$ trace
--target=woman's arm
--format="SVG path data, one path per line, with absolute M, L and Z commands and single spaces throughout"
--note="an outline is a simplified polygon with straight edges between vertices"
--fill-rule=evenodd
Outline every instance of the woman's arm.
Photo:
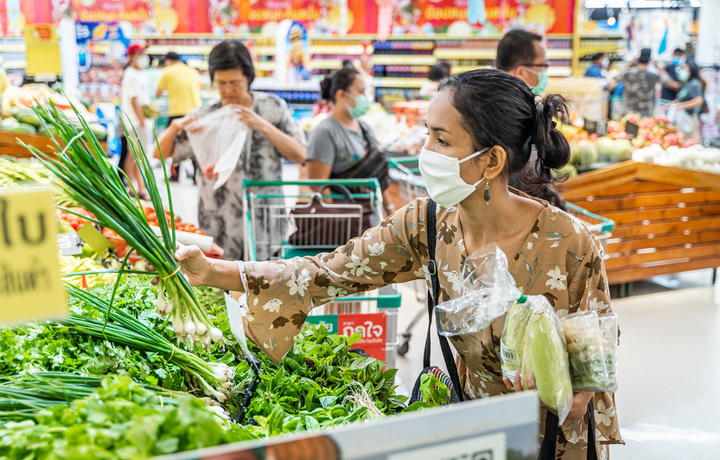
M 295 163 L 301 163 L 305 162 L 306 154 L 306 148 L 303 143 L 286 133 L 282 131 L 251 109 L 243 106 L 238 106 L 239 119 L 252 130 L 260 132 L 268 138 L 282 156 Z
M 676 109 L 681 110 L 691 110 L 697 108 L 702 107 L 704 100 L 703 96 L 698 96 L 694 98 L 687 101 L 681 102 L 676 103 Z
M 162 132 L 158 138 L 158 142 L 153 149 L 153 156 L 158 159 L 169 158 L 174 155 L 175 141 L 179 133 L 185 129 L 190 124 L 197 120 L 197 118 L 193 116 L 187 116 L 182 118 L 173 120 L 167 128 Z
M 246 262 L 210 261 L 196 248 L 180 248 L 176 254 L 183 272 L 193 285 L 205 284 L 246 293 L 248 320 L 246 333 L 275 362 L 280 362 L 293 343 L 311 309 L 347 296 L 376 289 L 389 284 L 403 282 L 424 277 L 423 262 L 418 254 L 427 254 L 423 219 L 417 217 L 425 215 L 425 202 L 418 200 L 405 207 L 376 227 L 331 253 L 309 257 L 263 262 Z

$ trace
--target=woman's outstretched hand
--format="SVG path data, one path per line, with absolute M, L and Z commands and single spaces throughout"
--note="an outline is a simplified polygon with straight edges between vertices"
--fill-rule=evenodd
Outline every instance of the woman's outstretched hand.
M 206 275 L 210 270 L 210 263 L 204 253 L 196 246 L 187 246 L 179 245 L 175 253 L 175 258 L 180 264 L 181 271 L 187 278 L 192 286 L 200 286 L 205 284 L 206 280 Z

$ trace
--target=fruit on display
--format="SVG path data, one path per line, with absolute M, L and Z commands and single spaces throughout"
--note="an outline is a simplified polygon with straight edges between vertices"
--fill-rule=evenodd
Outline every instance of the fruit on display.
M 631 158 L 632 150 L 632 143 L 627 139 L 614 139 L 609 135 L 607 136 L 599 137 L 595 143 L 598 155 L 598 162 L 604 163 L 625 161 Z
M 632 158 L 636 161 L 661 165 L 665 166 L 685 168 L 720 174 L 720 149 L 716 148 L 706 148 L 698 144 L 684 148 L 675 146 L 671 146 L 664 148 L 658 144 L 651 144 L 650 146 L 636 150 L 633 154 Z
M 101 142 L 107 139 L 107 129 L 97 122 L 97 116 L 89 111 L 86 106 L 80 100 L 69 97 L 61 93 L 62 89 L 57 86 L 58 92 L 43 84 L 28 84 L 21 87 L 10 86 L 0 96 L 0 103 L 2 107 L 2 121 L 0 121 L 0 131 L 7 131 L 22 134 L 39 134 L 48 136 L 56 132 L 55 128 L 51 126 L 45 127 L 38 116 L 32 108 L 37 103 L 44 105 L 51 103 L 65 114 L 70 121 L 77 126 L 81 124 L 73 109 L 73 106 L 88 123 L 89 128 Z

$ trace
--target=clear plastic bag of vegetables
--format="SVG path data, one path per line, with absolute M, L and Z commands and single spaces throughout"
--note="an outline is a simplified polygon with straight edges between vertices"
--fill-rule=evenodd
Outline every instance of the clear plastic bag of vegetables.
M 608 386 L 603 391 L 615 392 L 618 386 L 617 377 L 617 363 L 618 327 L 618 316 L 614 313 L 604 314 L 599 316 L 599 321 L 603 342 L 603 348 L 608 375 Z
M 529 296 L 526 301 L 532 307 L 532 313 L 528 320 L 523 343 L 521 377 L 524 387 L 528 389 L 528 382 L 532 382 L 542 402 L 548 407 L 557 411 L 561 425 L 569 413 L 573 400 L 573 391 L 570 376 L 568 360 L 561 324 L 554 310 L 544 296 Z
M 531 302 L 526 302 L 526 298 L 522 298 L 511 306 L 506 315 L 504 321 L 504 327 L 500 345 L 503 377 L 507 377 L 512 382 L 514 383 L 516 372 L 521 371 L 523 350 L 526 329 L 529 321 L 534 312 Z
M 603 343 L 598 314 L 594 311 L 583 311 L 562 318 L 561 322 L 566 343 L 572 384 L 574 389 L 578 391 L 604 391 L 610 386 Z
M 438 329 L 440 334 L 447 337 L 475 333 L 487 327 L 497 318 L 504 315 L 510 305 L 522 295 L 509 271 L 506 256 L 495 244 L 480 249 L 467 258 L 463 266 L 461 285 L 464 295 L 435 306 Z
M 216 190 L 225 184 L 237 166 L 240 160 L 244 145 L 250 134 L 250 129 L 240 121 L 237 112 L 237 108 L 231 105 L 227 105 L 201 118 L 187 126 L 185 130 L 193 151 L 206 179 L 214 181 L 213 189 Z

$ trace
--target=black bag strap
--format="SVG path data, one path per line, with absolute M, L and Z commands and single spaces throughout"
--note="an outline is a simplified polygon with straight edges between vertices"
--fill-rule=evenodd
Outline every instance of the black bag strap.
M 347 199 L 350 203 L 355 203 L 355 200 L 349 188 L 344 185 L 340 184 L 329 184 L 321 187 L 318 192 L 321 196 L 326 189 L 334 190 L 332 189 L 339 190 L 343 194 L 344 194 Z
M 439 299 L 439 293 L 440 289 L 438 271 L 438 267 L 435 259 L 436 241 L 436 204 L 431 198 L 428 202 L 426 221 L 426 231 L 428 239 L 428 249 L 429 255 L 428 270 L 431 276 L 432 293 L 428 297 L 428 315 L 429 317 L 428 328 L 424 353 L 423 365 L 425 369 L 430 366 L 431 346 L 431 338 L 434 308 Z M 457 369 L 452 351 L 449 342 L 446 337 L 438 334 L 441 349 L 448 373 L 452 382 L 459 401 L 465 401 L 466 399 L 464 392 L 461 386 Z
M 559 419 L 557 415 L 549 411 L 546 416 L 544 437 L 540 447 L 539 460 L 556 460 L 557 440 L 559 425 Z M 595 425 L 594 408 L 592 397 L 588 404 L 588 409 L 589 420 L 588 425 L 587 460 L 597 460 Z

